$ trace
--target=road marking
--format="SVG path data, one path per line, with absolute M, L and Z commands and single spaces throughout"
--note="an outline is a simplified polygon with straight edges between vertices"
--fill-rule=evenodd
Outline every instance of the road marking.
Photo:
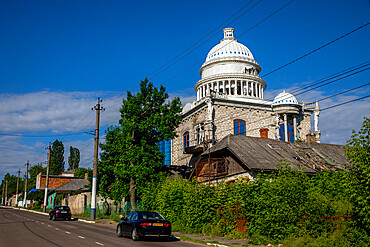
M 79 238 L 84 239 L 86 238 L 82 236 L 78 236 Z
M 59 230 L 59 228 L 56 228 L 54 229 Z
M 65 232 L 65 233 L 70 234 L 72 234 L 70 232 L 66 231 Z
M 48 227 L 51 227 L 51 225 L 48 225 Z
M 44 224 L 42 221 L 41 224 Z
M 104 244 L 98 242 L 94 242 L 99 245 L 104 246 Z

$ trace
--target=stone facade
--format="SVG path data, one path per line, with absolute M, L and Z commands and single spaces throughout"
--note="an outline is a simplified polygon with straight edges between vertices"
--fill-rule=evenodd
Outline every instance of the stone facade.
M 185 153 L 184 146 L 184 134 L 188 132 L 189 144 L 190 147 L 199 147 L 203 150 L 206 150 L 207 146 L 217 142 L 230 134 L 234 134 L 234 120 L 241 120 L 245 121 L 246 136 L 258 137 L 262 137 L 261 129 L 265 129 L 264 132 L 267 138 L 280 140 L 279 131 L 280 124 L 284 124 L 283 114 L 275 112 L 271 105 L 260 102 L 260 104 L 253 104 L 250 102 L 238 102 L 231 99 L 224 99 L 220 100 L 216 98 L 208 97 L 200 102 L 191 110 L 182 114 L 184 118 L 180 125 L 176 130 L 177 136 L 172 141 L 172 165 L 183 165 L 193 167 L 199 158 L 199 154 Z M 296 113 L 287 114 L 287 124 L 294 126 L 294 116 L 296 120 L 296 140 L 306 140 L 306 135 L 311 133 L 311 126 L 310 119 L 311 111 L 303 111 L 301 110 Z M 203 126 L 203 139 L 199 139 L 199 134 L 197 130 L 197 126 Z

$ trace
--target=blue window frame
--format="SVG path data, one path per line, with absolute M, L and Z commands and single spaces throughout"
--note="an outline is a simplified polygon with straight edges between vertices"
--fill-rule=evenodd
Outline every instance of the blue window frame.
M 288 124 L 287 128 L 288 132 L 288 142 L 294 143 L 294 127 L 292 125 Z M 280 124 L 279 133 L 280 139 L 281 141 L 285 141 L 285 129 L 284 124 Z
M 245 137 L 246 133 L 246 123 L 245 121 L 240 119 L 236 119 L 235 121 L 234 119 L 234 135 L 244 135 Z
M 188 148 L 189 146 L 189 132 L 185 132 L 183 135 L 184 149 Z
M 159 146 L 159 150 L 163 155 L 164 153 L 164 161 L 163 165 L 171 165 L 171 140 L 165 141 L 167 140 L 163 140 L 163 141 L 157 143 L 158 148 Z

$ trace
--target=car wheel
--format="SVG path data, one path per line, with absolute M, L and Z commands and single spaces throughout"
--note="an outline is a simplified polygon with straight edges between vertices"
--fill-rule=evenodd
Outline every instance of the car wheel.
M 117 232 L 117 236 L 119 237 L 123 237 L 122 228 L 121 226 L 118 226 Z
M 132 231 L 131 238 L 132 236 L 132 240 L 136 241 L 139 240 L 139 236 L 135 227 Z
M 56 216 L 54 214 L 52 217 L 53 222 L 54 221 L 56 220 Z
M 52 220 L 52 215 L 49 215 L 49 220 Z

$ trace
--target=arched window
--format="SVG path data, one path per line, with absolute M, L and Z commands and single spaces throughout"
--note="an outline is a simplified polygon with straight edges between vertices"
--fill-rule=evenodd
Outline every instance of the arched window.
M 234 119 L 234 135 L 244 135 L 245 137 L 246 133 L 246 130 L 245 125 L 246 127 L 246 123 L 245 121 L 240 119 L 236 119 L 235 121 Z
M 288 132 L 287 135 L 288 133 L 288 140 L 286 141 L 293 143 L 294 143 L 294 127 L 292 125 L 288 124 L 287 128 Z M 279 132 L 280 138 L 281 141 L 285 141 L 285 129 L 284 124 L 280 124 Z
M 185 132 L 183 135 L 183 141 L 184 143 L 183 142 L 184 146 L 184 150 L 189 147 L 189 132 Z

